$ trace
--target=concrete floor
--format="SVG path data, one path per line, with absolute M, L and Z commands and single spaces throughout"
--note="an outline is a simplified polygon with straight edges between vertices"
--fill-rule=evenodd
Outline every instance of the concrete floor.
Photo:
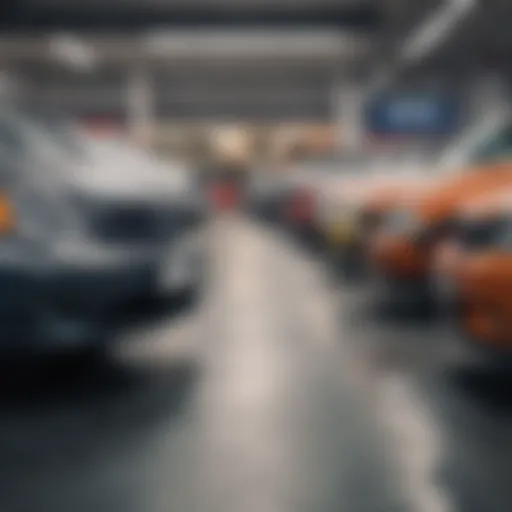
M 309 512 L 510 511 L 512 507 L 512 394 L 512 378 L 461 364 L 443 328 L 434 319 L 399 320 L 374 312 L 366 289 L 333 283 L 324 265 L 282 237 L 238 217 L 218 219 L 211 229 L 211 285 L 200 311 L 124 340 L 109 360 L 95 365 L 69 361 L 37 366 L 7 367 L 2 370 L 0 397 L 0 511 L 5 512 L 31 511 L 117 512 Z

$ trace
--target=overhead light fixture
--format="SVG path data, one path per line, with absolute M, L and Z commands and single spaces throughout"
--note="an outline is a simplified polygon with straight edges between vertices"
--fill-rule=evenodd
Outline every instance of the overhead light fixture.
M 222 31 L 218 30 L 199 31 L 182 29 L 182 30 L 152 32 L 142 37 L 141 42 L 145 50 L 154 55 L 169 57 L 238 57 L 283 56 L 337 56 L 346 51 L 362 48 L 363 41 L 355 35 L 349 34 L 341 34 L 337 31 L 323 30 L 300 30 L 280 31 L 264 29 Z
M 74 36 L 62 34 L 54 36 L 50 39 L 49 46 L 49 52 L 54 58 L 74 69 L 81 71 L 89 71 L 95 67 L 97 59 L 94 51 L 92 47 Z
M 406 62 L 418 61 L 427 55 L 444 41 L 461 20 L 473 10 L 477 4 L 479 0 L 448 0 L 443 6 L 427 19 L 411 37 L 405 42 L 402 57 Z

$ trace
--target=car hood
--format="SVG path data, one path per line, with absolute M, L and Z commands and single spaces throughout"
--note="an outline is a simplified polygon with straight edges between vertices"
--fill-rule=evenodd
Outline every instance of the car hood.
M 348 177 L 344 180 L 339 182 L 328 191 L 325 194 L 326 201 L 330 204 L 349 204 L 354 206 L 375 209 L 386 208 L 387 205 L 396 201 L 404 195 L 412 194 L 417 190 L 427 188 L 434 180 L 432 173 L 425 172 L 421 173 L 379 173 Z
M 431 186 L 420 189 L 403 200 L 404 206 L 414 208 L 420 217 L 435 220 L 443 219 L 461 206 L 486 195 L 501 191 L 505 192 L 512 184 L 512 165 L 507 162 L 495 162 L 477 167 L 473 167 L 461 172 L 447 174 L 434 181 Z
M 192 175 L 185 167 L 175 163 L 168 165 L 155 161 L 124 158 L 120 154 L 118 158 L 106 158 L 98 155 L 93 158 L 77 164 L 70 175 L 73 185 L 85 194 L 103 197 L 114 200 L 172 200 L 185 199 L 194 191 Z

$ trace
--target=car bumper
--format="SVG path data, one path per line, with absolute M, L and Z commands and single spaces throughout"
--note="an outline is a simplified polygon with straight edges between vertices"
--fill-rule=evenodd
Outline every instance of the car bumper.
M 203 276 L 202 270 L 204 257 L 203 248 L 198 241 L 191 239 L 173 245 L 163 254 L 152 254 L 142 258 L 127 257 L 107 265 L 92 265 L 67 262 L 56 263 L 41 270 L 30 266 L 15 268 L 0 268 L 0 285 L 4 291 L 0 300 L 0 352 L 40 352 L 71 349 L 104 344 L 115 339 L 117 334 L 141 323 L 157 321 L 168 315 L 172 306 L 170 299 L 187 290 L 198 287 Z
M 151 266 L 134 265 L 116 268 L 85 268 L 69 265 L 41 273 L 32 273 L 29 269 L 9 270 L 0 269 L 0 286 L 10 291 L 3 295 L 0 305 L 0 352 L 38 352 L 60 348 L 64 350 L 90 345 L 104 343 L 106 335 L 111 333 L 117 323 L 122 317 L 121 312 L 136 297 L 148 289 L 151 272 Z

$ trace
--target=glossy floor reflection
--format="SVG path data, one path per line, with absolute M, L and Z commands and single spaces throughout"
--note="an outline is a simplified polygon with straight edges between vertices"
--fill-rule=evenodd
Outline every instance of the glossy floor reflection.
M 300 251 L 284 237 L 239 218 L 227 216 L 215 221 L 211 231 L 211 286 L 201 311 L 125 340 L 111 360 L 96 365 L 77 361 L 59 361 L 48 365 L 7 367 L 2 370 L 0 398 L 0 511 L 135 512 L 314 512 L 505 511 L 508 458 L 497 458 L 497 439 L 492 447 L 488 436 L 499 431 L 505 449 L 512 436 L 494 426 L 487 412 L 478 418 L 476 402 L 458 393 L 459 383 L 434 370 L 437 352 L 425 347 L 425 338 L 441 338 L 433 323 L 403 327 L 386 324 L 364 313 L 356 290 L 334 287 L 319 262 Z M 492 460 L 500 466 L 499 481 L 493 485 Z

